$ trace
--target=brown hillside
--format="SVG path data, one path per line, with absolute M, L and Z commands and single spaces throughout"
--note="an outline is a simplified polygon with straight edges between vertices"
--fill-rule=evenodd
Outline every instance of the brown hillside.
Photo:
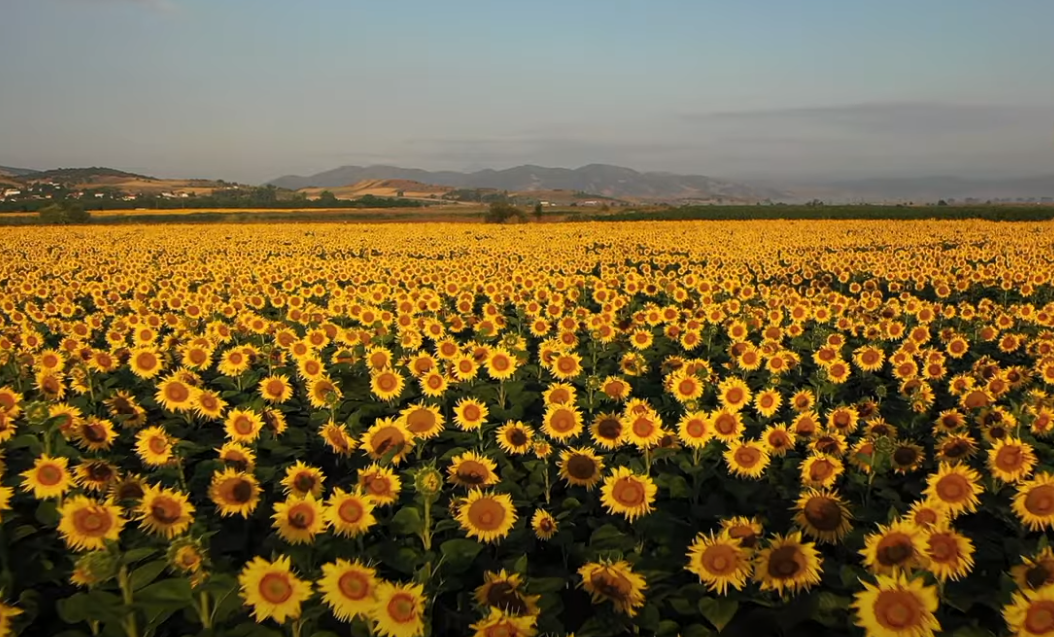
M 298 191 L 307 195 L 309 199 L 317 199 L 324 190 L 329 190 L 339 199 L 354 199 L 368 195 L 379 197 L 396 197 L 401 190 L 404 198 L 417 199 L 430 199 L 433 195 L 437 198 L 453 189 L 447 186 L 440 186 L 402 179 L 372 179 L 358 182 L 350 185 L 334 188 L 305 188 Z

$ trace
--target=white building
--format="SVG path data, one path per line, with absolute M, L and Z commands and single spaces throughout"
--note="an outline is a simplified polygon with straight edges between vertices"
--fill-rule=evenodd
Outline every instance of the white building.
M 15 196 L 22 194 L 22 191 L 17 189 L 5 189 L 2 194 L 3 198 Z

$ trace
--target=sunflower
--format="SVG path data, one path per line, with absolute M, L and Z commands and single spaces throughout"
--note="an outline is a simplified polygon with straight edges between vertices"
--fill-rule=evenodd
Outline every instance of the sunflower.
M 723 456 L 728 466 L 729 472 L 732 475 L 757 479 L 761 478 L 770 461 L 768 453 L 764 446 L 756 441 L 740 441 L 731 444 L 729 448 L 724 452 Z
M 785 424 L 779 423 L 768 426 L 762 433 L 761 442 L 765 447 L 770 456 L 783 457 L 795 444 L 795 435 L 788 428 Z
M 123 390 L 118 390 L 109 398 L 104 400 L 102 404 L 106 405 L 111 418 L 126 428 L 135 428 L 145 424 L 147 415 L 145 411 L 137 402 L 133 396 Z
M 363 488 L 364 494 L 370 497 L 377 506 L 384 506 L 394 503 L 398 498 L 401 491 L 401 480 L 392 470 L 374 463 L 369 467 L 359 470 L 357 480 L 359 486 Z
M 604 465 L 603 460 L 595 454 L 594 450 L 588 447 L 572 448 L 561 452 L 558 464 L 560 476 L 570 485 L 583 486 L 590 491 L 599 482 Z
M 254 452 L 250 449 L 238 443 L 228 442 L 222 445 L 217 451 L 219 460 L 224 463 L 231 466 L 239 471 L 250 471 L 254 468 L 256 459 Z
M 979 501 L 978 496 L 985 489 L 979 484 L 980 478 L 978 473 L 972 469 L 963 465 L 952 465 L 945 463 L 941 463 L 938 472 L 927 477 L 927 488 L 922 492 L 927 498 L 939 502 L 946 507 L 953 518 L 962 513 L 976 511 Z
M 423 585 L 417 584 L 401 585 L 381 581 L 376 588 L 376 603 L 369 612 L 374 626 L 374 631 L 383 637 L 418 637 L 424 633 L 425 626 L 423 620 L 425 601 Z
M 1013 498 L 1012 507 L 1013 511 L 1025 526 L 1031 531 L 1037 531 L 1054 529 L 1054 474 L 1043 472 L 1036 475 L 1033 479 L 1021 482 L 1017 486 L 1017 491 Z
M 581 357 L 576 354 L 569 352 L 557 354 L 549 368 L 550 373 L 556 378 L 563 381 L 570 380 L 578 376 L 582 372 Z
M 258 386 L 258 390 L 261 396 L 265 401 L 276 404 L 280 404 L 286 402 L 292 397 L 293 389 L 288 377 L 278 374 L 266 377 L 259 382 Z
M 332 408 L 337 405 L 342 397 L 342 392 L 334 381 L 327 376 L 321 375 L 308 381 L 307 386 L 307 392 L 310 405 L 317 409 L 321 409 Z
M 649 476 L 636 474 L 626 467 L 618 467 L 603 481 L 601 502 L 611 514 L 623 514 L 629 521 L 650 513 L 658 488 Z
M 642 450 L 658 446 L 665 434 L 659 414 L 643 401 L 631 401 L 622 417 L 622 422 L 625 440 Z
M 844 466 L 841 460 L 836 457 L 821 453 L 815 453 L 804 460 L 801 464 L 801 476 L 803 484 L 808 487 L 819 488 L 831 488 L 844 470 Z
M 977 446 L 976 442 L 969 434 L 961 433 L 956 433 L 947 436 L 939 440 L 936 451 L 937 458 L 941 461 L 953 464 L 967 460 L 973 456 L 977 450 Z
M 396 419 L 388 418 L 378 418 L 373 425 L 363 434 L 361 441 L 362 447 L 371 458 L 376 461 L 386 458 L 394 465 L 400 464 L 407 456 L 414 446 L 413 434 Z
M 145 492 L 146 484 L 141 477 L 135 474 L 128 474 L 118 480 L 110 484 L 109 497 L 115 501 L 126 506 L 140 500 Z
M 348 456 L 357 448 L 358 442 L 348 434 L 346 427 L 342 424 L 339 425 L 330 420 L 318 433 L 326 443 L 330 450 L 339 455 Z
M 914 502 L 905 516 L 908 520 L 916 526 L 922 529 L 928 529 L 951 519 L 947 506 L 942 503 L 931 498 L 925 498 Z
M 507 536 L 516 520 L 517 515 L 510 496 L 506 494 L 486 494 L 479 490 L 472 490 L 468 497 L 462 500 L 458 507 L 456 518 L 468 536 L 484 542 L 491 542 L 499 540 Z
M 697 400 L 702 396 L 704 387 L 702 382 L 695 376 L 688 373 L 683 367 L 670 375 L 666 382 L 669 391 L 677 401 L 683 404 L 688 402 Z
M 512 615 L 492 607 L 490 613 L 486 618 L 470 626 L 474 632 L 472 637 L 534 637 L 537 633 L 535 626 L 538 617 L 532 615 L 528 616 L 518 616 Z
M 790 428 L 798 439 L 803 440 L 810 440 L 820 429 L 820 423 L 818 415 L 815 411 L 808 411 L 800 412 L 791 423 Z
M 460 382 L 465 382 L 474 379 L 478 374 L 479 366 L 473 356 L 463 353 L 455 358 L 452 362 L 451 372 L 454 378 Z
M 0 511 L 6 511 L 11 510 L 10 501 L 14 494 L 14 489 L 10 487 L 4 487 L 0 486 Z
M 422 392 L 425 396 L 432 397 L 438 397 L 444 394 L 448 386 L 448 382 L 445 376 L 437 371 L 433 370 L 422 375 L 419 379 L 419 384 Z
M 742 547 L 741 541 L 725 535 L 715 536 L 712 532 L 708 535 L 699 534 L 689 548 L 687 570 L 697 575 L 701 582 L 705 583 L 711 592 L 716 592 L 723 596 L 727 594 L 728 587 L 731 586 L 737 590 L 742 590 L 751 574 L 752 566 L 750 552 Z
M 588 563 L 579 569 L 578 573 L 582 579 L 582 583 L 586 591 L 590 593 L 594 604 L 606 601 L 612 602 L 616 611 L 633 617 L 645 601 L 644 591 L 647 587 L 645 579 L 638 574 L 634 573 L 630 564 L 624 561 L 613 562 L 603 561 Z
M 228 404 L 216 392 L 208 390 L 197 390 L 191 403 L 194 412 L 199 418 L 210 421 L 221 419 Z
M 454 421 L 459 428 L 464 431 L 476 431 L 483 425 L 489 413 L 488 409 L 484 403 L 472 398 L 462 398 L 454 407 L 455 416 Z
M 717 388 L 718 394 L 718 398 L 722 408 L 730 412 L 738 412 L 749 403 L 752 397 L 752 393 L 746 384 L 738 377 L 730 376 L 720 383 Z
M 155 396 L 156 402 L 169 411 L 178 412 L 188 411 L 191 407 L 196 389 L 182 380 L 176 374 L 172 374 L 160 381 Z
M 623 444 L 625 440 L 624 428 L 620 416 L 613 413 L 604 412 L 597 415 L 590 426 L 589 430 L 592 438 L 595 444 L 603 449 L 610 450 L 614 450 Z
M 510 421 L 498 428 L 496 432 L 496 439 L 499 446 L 505 453 L 518 455 L 527 454 L 530 450 L 534 433 L 533 429 L 521 422 Z
M 607 376 L 601 383 L 601 390 L 606 397 L 612 400 L 619 401 L 623 401 L 629 398 L 631 391 L 631 387 L 627 381 L 617 376 Z
M 21 409 L 20 405 L 23 399 L 22 395 L 10 386 L 0 387 L 0 412 L 14 418 L 18 417 L 21 413 Z
M 551 383 L 548 387 L 542 394 L 543 402 L 546 406 L 555 405 L 573 405 L 576 400 L 576 391 L 573 385 L 565 383 Z
M 997 441 L 988 452 L 987 463 L 989 470 L 993 476 L 1005 482 L 1016 482 L 1028 478 L 1037 462 L 1037 458 L 1032 446 L 1018 439 L 1008 437 Z
M 376 590 L 378 583 L 376 569 L 366 566 L 358 560 L 349 561 L 342 559 L 338 559 L 334 562 L 321 565 L 322 577 L 317 583 L 318 589 L 322 594 L 322 601 L 328 606 L 335 617 L 342 622 L 349 622 L 357 617 L 367 617 L 376 603 Z
M 447 470 L 448 474 L 448 481 L 458 486 L 474 489 L 491 486 L 499 481 L 499 477 L 496 472 L 496 464 L 490 459 L 475 452 L 469 451 L 452 458 L 451 465 Z
M 35 387 L 43 396 L 46 400 L 55 401 L 62 400 L 66 395 L 67 386 L 63 381 L 62 376 L 55 372 L 42 372 L 36 375 Z
M 54 457 L 43 455 L 34 459 L 34 467 L 20 474 L 24 478 L 21 486 L 23 491 L 31 491 L 36 499 L 60 498 L 75 485 L 68 469 L 68 459 L 64 457 Z
M 74 468 L 75 480 L 80 487 L 88 491 L 103 492 L 118 479 L 119 475 L 117 467 L 112 464 L 100 459 L 84 459 Z
M 542 431 L 548 436 L 558 441 L 566 441 L 572 439 L 581 433 L 583 429 L 582 415 L 576 407 L 563 405 L 550 405 L 546 410 L 543 417 Z
M 488 373 L 491 378 L 498 380 L 504 380 L 510 378 L 515 373 L 517 366 L 517 359 L 512 354 L 502 347 L 496 347 L 491 350 L 489 355 L 485 364 Z
M 959 533 L 951 527 L 947 520 L 943 520 L 926 530 L 926 535 L 924 544 L 926 557 L 928 561 L 926 568 L 935 576 L 938 581 L 957 580 L 968 575 L 972 569 L 974 562 L 973 558 L 974 546 L 970 539 Z
M 493 608 L 507 613 L 513 616 L 535 616 L 540 612 L 537 603 L 541 596 L 529 596 L 520 588 L 524 585 L 521 576 L 515 573 L 509 574 L 503 569 L 497 573 L 488 571 L 484 573 L 484 583 L 474 590 L 474 598 L 479 605 L 486 608 Z
M 740 413 L 723 408 L 714 412 L 710 415 L 709 422 L 714 437 L 726 443 L 730 444 L 738 440 L 742 435 L 744 425 Z
M 256 412 L 250 409 L 233 409 L 228 415 L 224 424 L 225 432 L 230 441 L 242 443 L 252 443 L 257 439 L 264 425 L 262 417 Z
M 104 502 L 77 495 L 65 500 L 58 509 L 61 518 L 57 528 L 69 548 L 76 550 L 103 550 L 107 541 L 116 541 L 126 521 L 121 515 L 121 509 L 108 500 Z
M 857 615 L 856 625 L 863 628 L 867 637 L 931 637 L 942 628 L 934 615 L 938 607 L 938 595 L 935 586 L 926 586 L 921 578 L 909 579 L 904 574 L 897 574 L 890 577 L 878 575 L 876 586 L 863 581 L 864 590 L 855 594 L 852 606 Z
M 135 375 L 144 379 L 150 379 L 158 375 L 161 371 L 163 367 L 163 360 L 158 350 L 153 347 L 142 347 L 134 350 L 129 354 L 128 364 Z
M 315 536 L 324 531 L 325 527 L 324 512 L 321 503 L 310 493 L 303 497 L 290 496 L 283 502 L 274 503 L 273 525 L 282 539 L 291 544 L 310 544 L 314 542 Z
M 848 508 L 835 490 L 818 490 L 810 489 L 803 492 L 796 503 L 794 521 L 804 534 L 822 543 L 838 544 L 852 528 L 851 522 L 852 516 Z
M 258 504 L 261 490 L 256 479 L 251 473 L 236 471 L 230 467 L 213 474 L 210 484 L 209 495 L 222 517 L 237 515 L 247 518 L 255 509 Z
M 444 429 L 444 419 L 437 406 L 418 403 L 409 406 L 400 412 L 400 421 L 413 435 L 417 439 L 427 440 L 440 435 Z
M 757 553 L 754 571 L 754 580 L 760 583 L 761 591 L 774 590 L 783 598 L 785 592 L 795 593 L 812 587 L 820 582 L 821 576 L 822 558 L 812 543 L 802 542 L 800 531 L 784 536 L 776 533 L 766 547 Z
M 782 397 L 780 393 L 777 389 L 767 389 L 758 393 L 754 399 L 754 408 L 761 417 L 766 418 L 771 418 L 777 413 L 782 403 Z
M 721 534 L 730 538 L 738 540 L 743 548 L 749 550 L 753 550 L 756 546 L 763 533 L 763 526 L 754 518 L 748 518 L 740 516 L 722 520 L 720 524 L 721 528 Z
M 255 558 L 245 566 L 239 575 L 240 594 L 246 605 L 252 607 L 252 614 L 257 623 L 269 618 L 280 624 L 289 619 L 299 618 L 301 611 L 301 604 L 312 595 L 312 583 L 298 579 L 291 570 L 289 556 L 281 556 L 272 563 L 261 557 Z
M 713 435 L 707 415 L 701 411 L 688 411 L 677 423 L 677 438 L 686 446 L 695 449 L 702 449 L 712 439 Z
M 136 509 L 140 527 L 149 533 L 157 535 L 169 540 L 185 532 L 193 522 L 194 506 L 189 503 L 187 495 L 177 491 L 157 486 L 145 486 L 142 499 Z
M 537 509 L 531 519 L 531 525 L 537 538 L 544 541 L 551 539 L 558 530 L 558 524 L 555 518 L 549 513 L 541 509 Z
M 1023 557 L 1023 563 L 1015 566 L 1011 569 L 1010 574 L 1019 588 L 1023 590 L 1036 589 L 1054 584 L 1054 551 L 1049 546 L 1042 549 L 1039 553 L 1032 557 Z
M 371 375 L 371 380 L 370 384 L 372 393 L 380 400 L 393 400 L 399 397 L 405 386 L 405 380 L 399 372 L 393 369 L 386 369 Z
M 866 566 L 875 574 L 887 574 L 901 570 L 908 570 L 924 566 L 926 561 L 925 552 L 925 531 L 906 521 L 899 520 L 887 525 L 879 525 L 877 532 L 867 535 L 865 539 L 865 548 L 860 551 Z
M 1054 585 L 1048 585 L 1032 590 L 1024 590 L 1014 593 L 1010 603 L 1003 608 L 1003 616 L 1011 633 L 1016 637 L 1034 637 L 1049 636 L 1054 630 Z
M 360 487 L 350 492 L 346 492 L 340 488 L 335 488 L 327 501 L 323 517 L 337 535 L 348 537 L 355 537 L 368 531 L 376 522 L 373 512 L 374 506 L 374 499 L 363 494 Z
M 925 452 L 921 446 L 911 441 L 904 440 L 896 442 L 891 455 L 891 461 L 894 469 L 897 473 L 904 474 L 917 470 L 922 464 L 925 459 Z
M 96 451 L 109 450 L 117 436 L 111 421 L 92 416 L 76 425 L 72 431 L 72 435 L 78 445 L 87 451 Z
M 319 469 L 305 464 L 301 461 L 297 461 L 294 465 L 287 468 L 284 477 L 281 482 L 284 493 L 300 497 L 310 494 L 317 498 L 321 497 L 324 488 L 325 476 Z

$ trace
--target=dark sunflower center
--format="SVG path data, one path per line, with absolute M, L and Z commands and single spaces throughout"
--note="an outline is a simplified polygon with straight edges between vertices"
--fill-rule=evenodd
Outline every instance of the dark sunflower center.
M 841 509 L 836 501 L 828 498 L 812 498 L 804 508 L 804 515 L 806 519 L 812 526 L 821 531 L 833 531 L 839 528 L 842 523 L 843 517 Z
M 118 499 L 139 499 L 143 497 L 144 493 L 141 485 L 137 482 L 132 481 L 121 484 L 118 488 L 116 493 Z
M 486 595 L 487 605 L 505 610 L 513 614 L 518 615 L 526 614 L 529 609 L 524 600 L 516 590 L 508 582 L 497 582 L 491 586 Z
M 239 504 L 243 504 L 247 503 L 251 500 L 253 491 L 252 486 L 247 480 L 238 480 L 233 486 L 231 490 L 232 499 Z
M 315 478 L 311 475 L 307 473 L 299 473 L 294 480 L 294 484 L 297 490 L 303 492 L 311 491 L 315 485 Z
M 895 450 L 893 456 L 894 460 L 898 465 L 905 466 L 910 466 L 916 461 L 918 454 L 912 447 L 900 447 Z
M 880 563 L 885 566 L 893 566 L 898 565 L 912 558 L 914 554 L 914 549 L 909 543 L 902 541 L 895 541 L 887 545 L 880 547 L 877 552 L 877 558 Z
M 110 480 L 114 474 L 113 468 L 103 463 L 93 463 L 88 465 L 87 470 L 88 476 L 91 480 L 101 482 Z
M 515 428 L 509 432 L 508 437 L 509 442 L 514 446 L 519 447 L 525 445 L 528 441 L 526 433 L 519 428 Z
M 594 461 L 589 457 L 582 455 L 574 455 L 569 460 L 567 464 L 567 472 L 574 478 L 581 480 L 585 480 L 594 477 L 596 466 Z
M 163 524 L 172 524 L 179 520 L 179 508 L 177 504 L 169 501 L 155 503 L 151 508 L 151 515 L 159 522 Z
M 798 550 L 792 546 L 785 546 L 776 549 L 771 553 L 768 564 L 768 573 L 770 577 L 779 578 L 792 578 L 802 569 L 797 560 Z
M 598 435 L 603 438 L 611 440 L 616 439 L 621 435 L 621 424 L 618 419 L 610 418 L 606 418 L 601 420 L 597 427 Z

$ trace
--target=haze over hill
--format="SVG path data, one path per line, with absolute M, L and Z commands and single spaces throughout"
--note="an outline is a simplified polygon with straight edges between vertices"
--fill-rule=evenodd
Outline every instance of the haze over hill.
M 368 180 L 402 179 L 457 188 L 487 188 L 519 192 L 561 190 L 576 191 L 616 198 L 662 201 L 726 199 L 736 201 L 756 201 L 781 198 L 784 194 L 779 190 L 694 175 L 680 175 L 662 172 L 639 172 L 628 168 L 601 164 L 591 164 L 576 169 L 556 168 L 528 165 L 501 170 L 488 169 L 470 173 L 447 171 L 430 172 L 423 170 L 380 165 L 364 167 L 346 166 L 307 177 L 287 176 L 272 180 L 270 184 L 288 189 L 315 188 L 336 188 Z

